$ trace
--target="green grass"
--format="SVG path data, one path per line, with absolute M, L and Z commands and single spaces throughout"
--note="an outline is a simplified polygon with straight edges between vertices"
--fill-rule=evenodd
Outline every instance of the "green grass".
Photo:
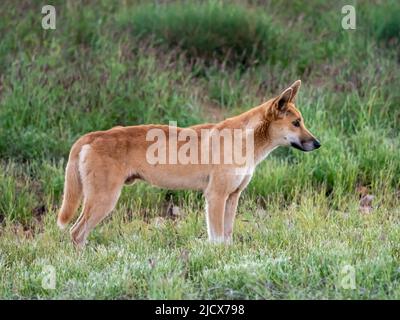
M 134 10 L 127 11 L 122 21 L 122 25 L 131 28 L 133 34 L 140 38 L 153 37 L 156 44 L 165 45 L 172 49 L 178 48 L 186 54 L 188 59 L 202 59 L 206 62 L 218 61 L 237 66 L 241 63 L 247 65 L 259 61 L 275 61 L 284 57 L 283 42 L 277 41 L 280 33 L 279 27 L 274 25 L 269 16 L 255 11 L 253 12 L 240 6 L 226 4 L 214 1 L 206 1 L 195 4 L 180 2 L 168 5 L 155 5 L 141 6 Z
M 67 236 L 59 232 L 54 224 L 54 217 L 46 216 L 43 226 L 33 238 L 21 229 L 5 231 L 1 238 L 2 298 L 159 298 L 163 299 L 200 298 L 264 298 L 268 299 L 285 298 L 400 298 L 399 284 L 400 274 L 398 267 L 399 252 L 399 210 L 378 209 L 368 216 L 359 215 L 357 199 L 346 202 L 346 211 L 332 209 L 324 194 L 309 193 L 303 195 L 298 204 L 279 210 L 269 205 L 266 211 L 256 209 L 253 199 L 243 202 L 237 219 L 235 244 L 229 247 L 210 245 L 205 242 L 204 218 L 198 215 L 198 207 L 184 206 L 185 217 L 174 221 L 158 218 L 125 220 L 128 207 L 121 204 L 111 218 L 94 231 L 86 251 L 78 254 L 71 245 Z M 352 265 L 356 271 L 356 290 L 343 289 L 340 285 L 342 268 L 346 265 Z M 57 272 L 56 290 L 42 290 L 43 268 L 47 265 L 54 266 Z
M 58 13 L 56 31 L 43 31 L 40 25 L 41 2 L 32 1 L 17 5 L 12 1 L 1 1 L 0 33 L 0 128 L 0 298 L 215 298 L 318 299 L 322 298 L 379 299 L 400 298 L 400 195 L 400 106 L 399 49 L 400 5 L 395 1 L 354 1 L 357 12 L 357 30 L 341 30 L 341 3 L 321 1 L 191 1 L 157 4 L 147 1 L 104 1 L 54 2 Z M 81 253 L 74 251 L 67 233 L 60 232 L 55 225 L 56 213 L 61 201 L 67 156 L 72 143 L 84 133 L 116 126 L 177 121 L 181 127 L 240 113 L 275 95 L 299 77 L 304 82 L 297 102 L 308 127 L 322 142 L 322 149 L 306 154 L 292 149 L 278 149 L 261 165 L 241 200 L 232 246 L 214 246 L 207 243 L 202 195 L 194 192 L 160 190 L 141 183 L 125 189 L 114 213 L 90 235 L 87 248 Z M 57 276 L 56 290 L 42 289 L 43 269 L 46 265 L 54 266 Z M 340 285 L 342 268 L 347 265 L 355 267 L 355 289 L 345 289 Z M 360 211 L 360 189 L 374 196 L 371 213 Z M 169 201 L 180 207 L 181 216 L 173 220 L 164 215 Z

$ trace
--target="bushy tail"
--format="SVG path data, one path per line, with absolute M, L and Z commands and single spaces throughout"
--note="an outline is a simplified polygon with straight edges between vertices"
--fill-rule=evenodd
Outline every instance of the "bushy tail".
M 78 146 L 74 146 L 71 151 L 67 165 L 66 170 L 65 177 L 64 192 L 62 206 L 60 210 L 58 215 L 57 224 L 60 229 L 64 229 L 73 217 L 79 206 L 81 201 L 82 195 L 82 184 L 79 172 L 79 155 Z

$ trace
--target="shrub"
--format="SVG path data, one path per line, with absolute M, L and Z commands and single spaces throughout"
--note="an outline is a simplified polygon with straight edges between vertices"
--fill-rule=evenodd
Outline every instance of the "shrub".
M 398 44 L 400 41 L 400 6 L 398 2 L 390 1 L 383 5 L 381 5 L 371 12 L 372 16 L 372 22 L 373 31 L 377 40 L 385 43 L 386 44 Z
M 227 62 L 227 64 L 241 63 L 250 64 L 260 61 L 269 61 L 273 62 L 283 57 L 278 41 L 278 30 L 267 15 L 258 13 L 241 6 L 210 1 L 203 3 L 187 3 L 183 5 L 176 3 L 165 5 L 152 5 L 140 6 L 123 18 L 123 23 L 131 26 L 134 35 L 140 39 L 152 37 L 157 44 L 166 45 L 169 49 L 178 48 L 184 51 L 189 59 L 203 59 L 209 61 Z

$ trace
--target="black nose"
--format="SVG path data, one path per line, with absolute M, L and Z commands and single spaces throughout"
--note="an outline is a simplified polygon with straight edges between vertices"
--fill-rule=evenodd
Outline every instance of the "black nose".
M 313 143 L 314 148 L 317 149 L 321 146 L 320 142 L 318 140 L 314 140 Z

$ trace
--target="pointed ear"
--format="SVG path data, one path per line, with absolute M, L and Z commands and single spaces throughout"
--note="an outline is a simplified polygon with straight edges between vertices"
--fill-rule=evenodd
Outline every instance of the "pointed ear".
M 287 107 L 288 102 L 290 102 L 292 96 L 293 90 L 290 86 L 289 88 L 285 89 L 275 101 L 276 106 L 279 111 L 285 111 L 285 110 Z
M 298 80 L 296 81 L 289 87 L 293 89 L 292 98 L 291 96 L 290 102 L 294 102 L 297 94 L 300 88 L 301 84 L 301 80 Z

